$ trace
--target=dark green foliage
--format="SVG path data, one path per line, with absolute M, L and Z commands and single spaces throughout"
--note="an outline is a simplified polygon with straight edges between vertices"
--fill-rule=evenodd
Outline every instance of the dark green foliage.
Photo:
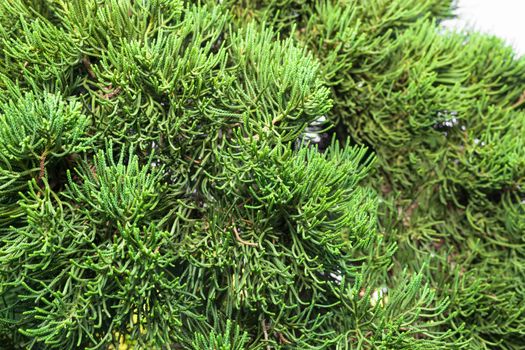
M 376 195 L 358 184 L 368 173 L 372 162 L 363 148 L 334 146 L 325 155 L 314 149 L 293 149 L 294 142 L 308 124 L 331 109 L 330 92 L 319 77 L 319 63 L 306 50 L 293 44 L 291 39 L 279 41 L 271 31 L 253 23 L 241 29 L 228 28 L 229 14 L 219 7 L 198 7 L 175 2 L 41 2 L 40 10 L 21 1 L 2 4 L 10 30 L 3 30 L 2 100 L 1 195 L 0 286 L 2 318 L 8 338 L 25 348 L 104 348 L 124 341 L 141 348 L 176 346 L 193 349 L 198 344 L 226 341 L 229 336 L 206 336 L 225 327 L 235 327 L 231 346 L 254 348 L 299 346 L 321 348 L 337 343 L 344 344 L 355 327 L 355 321 L 340 322 L 354 307 L 347 298 L 359 298 L 363 316 L 367 315 L 371 287 L 381 280 L 373 271 L 381 273 L 390 262 L 392 246 L 382 247 L 376 228 Z M 406 298 L 409 303 L 428 303 L 428 294 L 416 292 Z M 393 321 L 379 313 L 371 317 L 388 325 Z M 18 21 L 10 22 L 18 12 Z
M 240 333 L 240 328 L 237 324 L 233 333 L 231 331 L 232 325 L 229 319 L 226 324 L 226 328 L 223 334 L 217 334 L 215 330 L 212 330 L 209 336 L 198 332 L 195 336 L 195 340 L 192 344 L 194 350 L 244 350 L 248 340 L 248 333 Z
M 297 21 L 284 22 L 277 20 L 283 31 L 306 45 L 321 61 L 325 77 L 334 94 L 334 108 L 331 116 L 341 138 L 350 137 L 354 142 L 369 145 L 377 155 L 377 172 L 369 179 L 383 199 L 379 217 L 383 233 L 398 245 L 391 274 L 395 276 L 408 266 L 418 272 L 428 257 L 432 257 L 425 279 L 440 291 L 438 298 L 451 297 L 446 313 L 452 315 L 444 329 L 455 329 L 470 339 L 469 348 L 521 348 L 525 342 L 523 330 L 525 326 L 523 278 L 524 255 L 523 234 L 525 159 L 525 115 L 523 111 L 523 94 L 525 90 L 525 61 L 497 38 L 471 33 L 451 33 L 438 28 L 435 21 L 447 13 L 448 1 L 389 2 L 377 1 L 328 1 L 302 6 L 300 10 L 279 11 L 279 19 L 293 13 Z M 260 20 L 273 21 L 277 4 L 269 1 L 252 7 L 264 15 Z
M 15 89 L 12 93 L 12 99 L 7 102 L 0 104 L 0 198 L 5 206 L 0 214 L 0 221 L 8 221 L 20 212 L 20 207 L 13 203 L 12 199 L 16 198 L 19 191 L 27 188 L 27 181 L 34 177 L 40 179 L 46 176 L 56 182 L 58 174 L 53 171 L 61 167 L 61 162 L 70 156 L 89 149 L 93 139 L 87 134 L 90 122 L 89 118 L 83 114 L 81 104 L 75 101 L 67 102 L 57 95 L 44 92 L 38 97 L 31 92 L 24 94 Z M 53 169 L 48 173 L 45 169 Z
M 162 228 L 164 219 L 158 217 L 159 198 L 164 189 L 158 172 L 151 174 L 147 167 L 139 167 L 137 157 L 131 158 L 127 165 L 123 164 L 124 152 L 117 163 L 99 152 L 93 161 L 95 165 L 91 168 L 86 165 L 80 170 L 76 181 L 71 180 L 64 191 L 55 194 L 44 180 L 43 190 L 33 181 L 28 193 L 18 203 L 25 212 L 26 225 L 9 231 L 3 238 L 2 261 L 3 274 L 9 283 L 3 286 L 7 295 L 16 293 L 20 301 L 13 308 L 24 312 L 24 317 L 18 321 L 18 328 L 35 342 L 43 342 L 50 347 L 60 345 L 69 348 L 81 347 L 111 339 L 115 331 L 146 341 L 150 339 L 167 342 L 179 323 L 180 312 L 192 303 L 183 294 L 181 283 L 172 270 L 176 258 L 170 253 L 174 248 L 170 234 Z
M 525 61 L 498 39 L 473 33 L 452 33 L 441 30 L 437 23 L 453 13 L 451 0 L 237 1 L 186 3 L 181 0 L 12 0 L 0 0 L 0 342 L 8 348 L 57 349 L 109 349 L 123 344 L 139 349 L 521 349 L 525 343 L 524 272 L 525 180 Z M 324 115 L 331 120 L 333 141 L 325 150 L 299 142 L 307 126 Z

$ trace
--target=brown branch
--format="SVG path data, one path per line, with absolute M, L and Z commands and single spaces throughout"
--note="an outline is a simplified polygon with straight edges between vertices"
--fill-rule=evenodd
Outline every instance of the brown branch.
M 47 155 L 47 151 L 44 151 L 40 159 L 40 169 L 38 179 L 39 183 L 45 175 L 45 163 Z
M 241 243 L 245 245 L 256 247 L 258 247 L 258 244 L 253 242 L 251 242 L 244 240 L 241 238 L 237 229 L 235 226 L 236 225 L 233 225 L 233 229 L 236 239 Z
M 186 155 L 185 154 L 184 158 L 189 161 L 192 161 L 197 164 L 201 164 L 201 161 L 196 159 L 192 159 L 192 158 Z
M 118 95 L 123 90 L 119 87 L 118 87 L 114 89 L 114 90 L 107 93 L 102 96 L 102 97 L 106 99 L 110 99 Z
M 524 103 L 525 103 L 525 90 L 520 96 L 517 102 L 510 107 L 513 109 L 514 109 L 520 106 Z
M 403 219 L 402 217 L 402 222 L 405 227 L 409 227 L 411 222 L 411 218 L 413 213 L 415 209 L 417 209 L 419 205 L 417 201 L 413 201 L 409 206 L 404 212 Z M 403 211 L 403 209 L 401 209 L 401 214 Z
M 279 332 L 277 332 L 277 333 L 279 340 L 280 344 L 291 344 L 291 342 L 283 336 L 283 334 Z
M 97 171 L 96 170 L 96 166 L 94 164 L 90 164 L 89 166 L 89 170 L 90 170 L 94 178 L 94 179 L 98 181 Z
M 269 344 L 268 345 L 269 339 L 268 332 L 268 328 L 264 319 L 262 321 L 262 326 L 263 330 L 264 340 L 265 340 L 267 344 L 266 348 L 267 350 L 271 350 L 271 348 Z
M 92 79 L 97 80 L 97 78 L 91 66 L 91 63 L 88 57 L 84 57 L 82 60 L 82 62 L 88 74 Z

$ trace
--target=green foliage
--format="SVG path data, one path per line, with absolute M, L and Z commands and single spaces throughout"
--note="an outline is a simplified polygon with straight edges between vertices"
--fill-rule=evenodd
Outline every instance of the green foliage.
M 159 344 L 167 343 L 179 323 L 180 312 L 192 303 L 184 294 L 180 281 L 173 272 L 176 255 L 172 253 L 175 248 L 168 232 L 162 229 L 164 219 L 157 217 L 156 210 L 163 188 L 157 172 L 153 172 L 148 165 L 139 168 L 137 156 L 133 156 L 123 165 L 124 153 L 115 161 L 99 151 L 93 160 L 93 168 L 85 164 L 78 170 L 78 179 L 70 180 L 64 191 L 53 192 L 45 180 L 43 190 L 33 181 L 27 194 L 18 203 L 25 213 L 26 224 L 5 234 L 2 239 L 2 278 L 9 282 L 3 285 L 7 296 L 16 295 L 19 299 L 17 305 L 6 305 L 15 312 L 24 312 L 17 324 L 23 334 L 31 339 L 30 345 L 42 343 L 49 347 L 62 346 L 73 348 L 111 341 L 114 332 L 131 335 L 131 339 L 139 338 L 140 342 L 153 341 Z
M 384 1 L 327 1 L 315 4 L 306 4 L 297 10 L 290 10 L 296 20 L 288 22 L 277 21 L 283 32 L 293 37 L 314 52 L 322 64 L 324 76 L 333 92 L 334 108 L 331 116 L 339 137 L 370 146 L 377 155 L 377 171 L 368 181 L 382 196 L 379 216 L 382 232 L 398 245 L 391 276 L 397 275 L 407 267 L 414 271 L 421 271 L 430 255 L 431 261 L 424 277 L 439 291 L 436 301 L 448 297 L 452 298 L 445 314 L 453 315 L 444 324 L 444 329 L 454 329 L 469 339 L 471 348 L 520 348 L 525 340 L 521 331 L 525 323 L 522 283 L 523 275 L 523 200 L 525 120 L 523 109 L 523 93 L 525 89 L 525 59 L 516 56 L 512 49 L 497 38 L 479 34 L 449 32 L 437 27 L 436 22 L 448 13 L 449 1 L 388 2 Z M 273 22 L 277 8 L 275 2 L 268 1 L 252 7 L 262 14 L 260 20 Z M 288 12 L 280 11 L 279 18 L 286 18 Z
M 50 181 L 57 181 L 58 174 L 54 170 L 60 168 L 67 159 L 75 154 L 88 150 L 92 146 L 93 137 L 88 135 L 90 120 L 83 112 L 81 104 L 73 100 L 68 102 L 58 95 L 44 92 L 38 97 L 32 92 L 23 94 L 17 89 L 8 92 L 12 99 L 0 104 L 0 203 L 2 210 L 0 214 L 0 221 L 7 221 L 21 213 L 19 206 L 13 204 L 18 198 L 18 192 L 27 188 L 27 181 L 35 178 L 40 179 L 47 175 Z
M 230 320 L 227 320 L 225 332 L 217 334 L 213 329 L 209 335 L 205 335 L 201 333 L 197 333 L 195 336 L 195 340 L 192 344 L 194 350 L 243 350 L 245 345 L 248 341 L 248 337 L 247 333 L 240 333 L 240 328 L 237 324 L 233 333 L 231 329 L 232 326 Z
M 451 0 L 324 0 L 241 1 L 123 0 L 0 0 L 0 339 L 7 348 L 50 349 L 109 349 L 125 344 L 138 349 L 521 349 L 525 341 L 524 276 L 525 183 L 525 62 L 499 39 L 475 33 L 443 31 L 437 24 L 454 12 Z M 330 119 L 332 142 L 324 148 L 301 142 L 307 127 L 322 117 Z
M 341 327 L 332 323 L 337 311 L 325 311 L 330 306 L 330 310 L 337 305 L 344 311 L 343 301 L 350 288 L 363 274 L 367 263 L 388 264 L 388 258 L 374 256 L 380 238 L 375 233 L 375 201 L 371 193 L 356 185 L 368 171 L 368 165 L 362 161 L 364 150 L 334 147 L 324 155 L 313 149 L 303 149 L 293 152 L 280 143 L 271 147 L 253 139 L 246 140 L 239 135 L 235 146 L 219 160 L 224 174 L 215 177 L 215 186 L 206 194 L 217 203 L 204 210 L 204 221 L 185 239 L 193 239 L 185 243 L 192 262 L 184 274 L 193 291 L 207 300 L 206 311 L 211 319 L 224 318 L 235 319 L 248 330 L 261 337 L 261 323 L 267 333 L 265 341 L 276 347 L 279 342 L 321 348 L 338 340 Z
M 331 108 L 330 92 L 319 77 L 320 65 L 311 53 L 293 43 L 293 39 L 279 40 L 272 31 L 254 23 L 240 29 L 228 27 L 230 16 L 222 8 L 185 5 L 179 2 L 40 2 L 42 11 L 33 11 L 25 1 L 2 4 L 7 12 L 24 14 L 10 31 L 2 30 L 3 43 L 11 48 L 3 51 L 2 120 L 2 218 L 0 252 L 1 319 L 19 332 L 10 339 L 27 348 L 105 348 L 125 340 L 139 348 L 173 346 L 191 348 L 208 341 L 244 348 L 300 346 L 323 348 L 340 340 L 351 324 L 334 327 L 348 305 L 341 308 L 352 286 L 364 277 L 376 283 L 372 268 L 379 271 L 389 264 L 393 246 L 383 247 L 376 229 L 376 199 L 370 189 L 359 185 L 372 166 L 365 149 L 334 146 L 322 155 L 318 150 L 292 147 L 306 126 Z M 218 330 L 227 328 L 226 319 L 238 325 L 230 336 L 219 336 Z
M 68 155 L 81 152 L 89 147 L 89 138 L 85 136 L 89 125 L 89 119 L 82 112 L 82 105 L 75 101 L 66 102 L 59 96 L 52 94 L 43 94 L 41 99 L 36 98 L 33 94 L 29 93 L 24 96 L 13 94 L 17 101 L 11 101 L 0 106 L 2 113 L 0 117 L 0 150 L 2 157 L 11 167 L 15 163 L 34 162 L 39 160 L 44 155 L 54 158 L 62 158 Z

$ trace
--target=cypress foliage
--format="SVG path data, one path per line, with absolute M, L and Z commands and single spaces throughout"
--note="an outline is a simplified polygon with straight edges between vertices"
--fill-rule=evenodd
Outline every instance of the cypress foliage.
M 522 222 L 525 214 L 523 185 L 524 177 L 525 115 L 523 111 L 525 84 L 525 61 L 499 39 L 475 33 L 445 31 L 439 27 L 439 20 L 450 15 L 452 9 L 450 1 L 361 1 L 286 2 L 288 6 L 268 1 L 249 2 L 245 11 L 273 25 L 311 50 L 322 63 L 323 74 L 333 93 L 334 107 L 330 116 L 340 138 L 350 138 L 355 143 L 368 145 L 377 156 L 376 172 L 367 179 L 382 198 L 379 216 L 380 231 L 398 247 L 388 279 L 407 269 L 424 272 L 424 280 L 438 290 L 437 300 L 452 298 L 445 312 L 450 316 L 442 328 L 456 330 L 468 340 L 469 348 L 521 349 L 525 343 L 523 330 L 525 325 L 523 278 L 524 254 Z
M 449 33 L 437 27 L 440 20 L 454 13 L 451 0 L 202 1 L 197 4 L 180 0 L 0 0 L 0 340 L 7 349 L 116 349 L 120 346 L 148 349 L 520 349 L 525 343 L 525 318 L 523 281 L 525 212 L 523 187 L 525 163 L 525 62 L 498 39 L 473 33 Z M 327 117 L 330 121 L 332 141 L 318 148 L 303 136 Z

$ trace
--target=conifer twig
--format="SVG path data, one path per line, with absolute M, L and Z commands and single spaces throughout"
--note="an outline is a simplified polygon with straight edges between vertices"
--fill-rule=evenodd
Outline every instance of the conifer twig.
M 525 103 L 525 90 L 520 96 L 517 102 L 512 105 L 511 108 L 514 109 L 520 106 L 524 103 Z
M 40 169 L 38 179 L 39 183 L 45 175 L 45 163 L 47 155 L 47 151 L 44 151 L 41 156 L 39 165 Z
M 122 91 L 120 87 L 118 87 L 111 91 L 110 91 L 102 96 L 105 99 L 110 99 L 118 95 Z M 111 84 L 109 88 L 108 89 L 108 90 L 112 88 Z
M 91 66 L 91 63 L 88 57 L 84 57 L 82 60 L 82 62 L 84 66 L 85 67 L 88 74 L 92 79 L 97 80 L 97 78 Z
M 414 200 L 410 205 L 405 212 L 405 216 L 403 220 L 404 225 L 408 227 L 410 224 L 412 215 L 414 210 L 418 208 L 419 204 L 418 202 Z
M 235 236 L 237 240 L 238 241 L 243 244 L 246 245 L 256 247 L 258 247 L 258 244 L 253 242 L 247 241 L 241 238 L 239 233 L 234 223 L 233 225 L 232 225 Z
M 88 74 L 92 79 L 97 80 L 98 80 L 97 77 L 92 68 L 91 63 L 88 57 L 83 57 L 82 62 Z M 110 86 L 106 88 L 109 92 L 105 93 L 102 97 L 106 99 L 110 99 L 117 95 L 121 92 L 121 88 L 118 87 L 110 91 L 112 88 L 112 84 Z
M 278 337 L 281 344 L 291 344 L 291 343 L 288 339 L 287 340 L 281 332 L 277 332 Z
M 271 349 L 270 345 L 268 343 L 269 339 L 268 332 L 268 328 L 264 319 L 262 321 L 262 326 L 263 330 L 264 340 L 266 341 L 267 345 L 266 344 L 266 349 L 269 350 Z

